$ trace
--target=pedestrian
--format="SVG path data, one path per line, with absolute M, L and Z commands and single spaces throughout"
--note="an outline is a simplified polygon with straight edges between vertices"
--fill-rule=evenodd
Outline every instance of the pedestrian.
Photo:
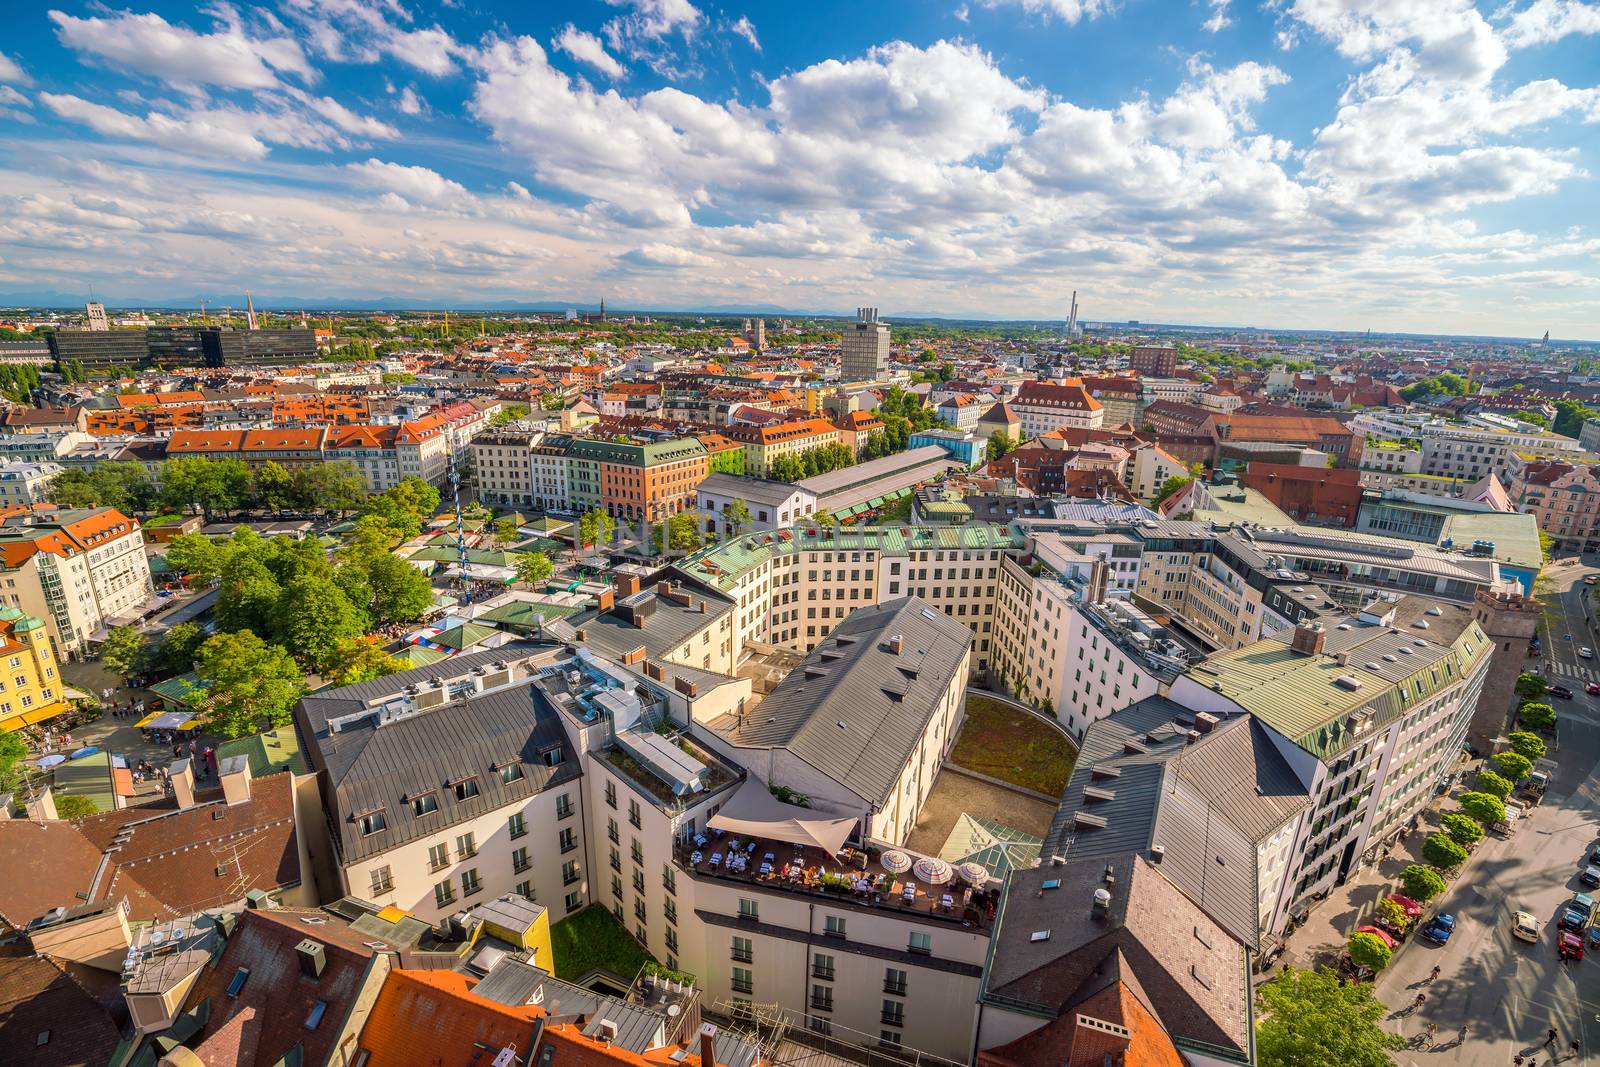
M 1546 1046 L 1552 1046 L 1558 1037 L 1558 1032 L 1554 1027 L 1547 1030 L 1547 1039 L 1545 1043 Z
M 1574 1039 L 1569 1044 L 1569 1049 L 1575 1057 L 1580 1053 L 1581 1048 L 1579 1039 Z
M 1438 979 L 1441 973 L 1441 968 L 1437 965 L 1432 968 L 1430 978 L 1430 982 Z

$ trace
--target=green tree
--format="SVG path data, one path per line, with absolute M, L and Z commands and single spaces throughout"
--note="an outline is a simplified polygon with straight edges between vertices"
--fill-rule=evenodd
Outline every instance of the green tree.
M 1387 896 L 1379 900 L 1375 908 L 1375 916 L 1384 923 L 1393 928 L 1403 930 L 1409 925 L 1410 919 L 1401 905 Z
M 1017 447 L 1017 443 L 1010 434 L 997 430 L 990 434 L 986 446 L 986 457 L 988 461 L 993 461 L 1004 457 Z
M 1547 429 L 1551 426 L 1546 416 L 1540 413 L 1526 410 L 1518 410 L 1512 413 L 1512 417 L 1534 424 L 1543 429 Z
M 773 480 L 786 483 L 792 483 L 801 479 L 807 475 L 801 459 L 791 454 L 783 454 L 773 458 L 769 463 L 768 476 Z
M 1367 932 L 1357 932 L 1350 937 L 1347 947 L 1352 962 L 1358 966 L 1375 973 L 1385 969 L 1392 957 L 1392 951 L 1386 943 L 1375 934 Z
M 1503 776 L 1514 783 L 1521 781 L 1532 770 L 1533 762 L 1516 751 L 1508 750 L 1496 754 L 1492 757 L 1492 761 Z
M 121 678 L 126 679 L 132 676 L 144 653 L 146 639 L 136 626 L 130 625 L 111 629 L 100 649 L 100 660 L 105 667 Z
M 615 521 L 601 508 L 595 507 L 579 518 L 579 547 L 599 546 L 609 541 L 615 528 Z
M 423 521 L 435 514 L 439 507 L 440 495 L 437 489 L 415 476 L 409 476 L 383 493 L 368 497 L 360 506 L 362 515 L 375 515 L 381 517 L 404 538 L 414 537 L 420 532 Z
M 737 535 L 741 534 L 751 527 L 753 519 L 747 502 L 741 498 L 734 498 L 728 505 L 723 513 L 724 522 L 732 534 Z
M 1159 488 L 1153 504 L 1158 505 L 1165 500 L 1192 482 L 1193 478 L 1186 475 L 1172 475 L 1165 480 Z
M 367 496 L 366 480 L 360 469 L 353 461 L 340 460 L 321 464 L 297 467 L 290 475 L 291 483 L 289 497 L 292 506 L 300 511 L 344 514 L 358 507 Z
M 1343 982 L 1329 969 L 1313 971 L 1294 968 L 1257 987 L 1257 1023 L 1256 1042 L 1260 1067 L 1393 1067 L 1389 1052 L 1402 1049 L 1405 1039 L 1384 1029 L 1380 1023 L 1389 1010 L 1374 997 L 1370 984 Z
M 1442 870 L 1454 870 L 1468 859 L 1468 851 L 1446 833 L 1434 833 L 1427 838 L 1423 845 L 1422 856 L 1428 863 Z
M 1515 691 L 1518 697 L 1525 701 L 1535 700 L 1547 693 L 1550 687 L 1548 682 L 1540 676 L 1532 673 L 1524 672 L 1519 677 L 1515 685 Z
M 1507 735 L 1512 750 L 1529 760 L 1535 762 L 1545 757 L 1547 750 L 1547 744 L 1535 734 L 1524 731 L 1514 731 Z
M 1461 811 L 1486 827 L 1505 820 L 1506 813 L 1503 801 L 1498 797 L 1488 793 L 1472 791 L 1459 794 L 1458 801 Z
M 71 794 L 58 794 L 54 799 L 57 815 L 62 819 L 76 819 L 98 814 L 99 810 L 93 800 L 86 796 Z
M 1400 883 L 1405 895 L 1421 903 L 1426 903 L 1444 892 L 1446 884 L 1438 872 L 1429 867 L 1420 865 L 1409 865 L 1400 872 Z
M 1574 438 L 1578 437 L 1584 422 L 1589 418 L 1600 417 L 1600 413 L 1575 400 L 1557 400 L 1552 403 L 1558 413 L 1552 427 L 1555 433 Z
M 703 537 L 695 513 L 686 512 L 673 515 L 657 526 L 653 535 L 655 545 L 658 552 L 669 550 L 688 551 L 699 547 Z
M 1552 705 L 1547 703 L 1527 702 L 1519 709 L 1518 716 L 1522 725 L 1535 730 L 1547 730 L 1554 726 L 1556 719 L 1556 713 Z
M 285 586 L 277 609 L 275 633 L 291 653 L 319 672 L 329 663 L 334 647 L 341 641 L 358 637 L 366 631 L 368 621 L 365 611 L 354 607 L 339 586 L 314 577 L 301 577 Z
M 494 527 L 494 537 L 497 545 L 503 548 L 509 547 L 517 542 L 519 538 L 519 527 L 515 517 L 506 516 L 496 520 Z
M 159 650 L 159 661 L 162 668 L 171 674 L 183 674 L 192 669 L 199 646 L 205 641 L 207 636 L 200 625 L 190 622 L 174 624 L 162 637 Z
M 812 515 L 812 521 L 820 527 L 838 527 L 838 519 L 832 512 L 826 509 L 820 509 Z
M 203 534 L 194 532 L 177 535 L 167 546 L 165 557 L 168 565 L 177 573 L 188 577 L 192 585 L 203 588 L 208 586 L 220 577 L 222 569 L 230 555 L 230 551 Z
M 260 507 L 280 514 L 290 506 L 293 494 L 293 484 L 291 474 L 280 464 L 270 461 L 256 471 L 254 477 L 254 498 Z
M 548 556 L 541 552 L 528 552 L 517 555 L 515 564 L 517 580 L 531 587 L 535 587 L 548 580 L 553 574 L 554 567 Z
M 277 620 L 277 611 L 282 591 L 277 579 L 258 556 L 248 550 L 235 553 L 223 566 L 219 591 L 214 612 L 218 629 L 225 631 L 247 630 L 262 634 L 272 634 Z
M 27 745 L 19 734 L 8 732 L 0 732 L 0 792 L 12 792 L 22 779 L 25 766 L 22 761 L 28 756 Z
M 276 645 L 269 645 L 252 632 L 244 631 L 214 635 L 201 646 L 196 657 L 196 670 L 204 689 L 202 699 L 202 716 L 209 730 L 230 739 L 290 724 L 293 704 L 307 691 L 303 673 L 286 650 Z
M 408 622 L 419 618 L 429 610 L 434 601 L 434 592 L 428 577 L 409 562 L 389 554 L 371 557 L 365 564 L 365 578 L 371 590 L 370 611 L 375 620 L 381 623 Z
M 396 673 L 405 669 L 403 663 L 371 641 L 359 638 L 348 638 L 335 643 L 328 656 L 322 673 L 327 680 L 338 686 L 351 685 Z
M 1469 849 L 1481 839 L 1485 833 L 1483 826 L 1471 817 L 1461 813 L 1447 813 L 1440 818 L 1443 831 L 1463 847 Z
M 1512 783 L 1493 771 L 1485 768 L 1476 775 L 1475 784 L 1478 791 L 1491 795 L 1502 801 L 1509 795 L 1513 787 Z

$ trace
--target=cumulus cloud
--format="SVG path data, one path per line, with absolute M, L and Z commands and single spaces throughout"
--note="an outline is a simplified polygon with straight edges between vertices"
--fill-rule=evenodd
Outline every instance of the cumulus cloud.
M 743 15 L 729 26 L 730 31 L 746 40 L 758 53 L 762 50 L 760 42 L 753 24 L 747 16 Z
M 634 266 L 649 268 L 707 267 L 714 264 L 715 260 L 708 256 L 664 243 L 651 243 L 626 251 L 619 259 Z
M 403 114 L 415 116 L 423 114 L 426 110 L 426 104 L 411 86 L 407 86 L 401 92 L 397 106 Z
M 370 158 L 361 163 L 347 165 L 347 170 L 363 183 L 400 199 L 404 203 L 446 209 L 460 209 L 471 205 L 473 197 L 464 186 L 426 167 L 398 164 Z
M 1047 18 L 1058 18 L 1070 25 L 1085 19 L 1091 19 L 1108 12 L 1112 9 L 1112 0 L 980 0 L 984 7 L 995 8 L 1010 6 L 1017 7 L 1027 14 Z
M 560 33 L 554 43 L 554 47 L 612 79 L 622 78 L 625 72 L 622 65 L 606 51 L 603 43 L 594 35 L 577 29 L 575 25 L 569 23 Z
M 1495 15 L 1497 20 L 1509 18 L 1504 33 L 1506 42 L 1514 49 L 1553 42 L 1572 34 L 1592 35 L 1600 34 L 1600 3 L 1591 3 L 1580 0 L 1534 0 L 1526 7 L 1516 11 L 1510 3 Z
M 32 81 L 23 68 L 19 64 L 4 53 L 0 51 L 0 83 L 8 83 L 26 86 L 31 85 Z
M 1227 12 L 1230 0 L 1210 0 L 1211 16 L 1202 25 L 1203 29 L 1212 33 L 1216 33 L 1232 24 Z
M 279 85 L 278 73 L 292 74 L 306 83 L 315 79 L 315 73 L 297 42 L 287 37 L 250 37 L 236 22 L 223 25 L 216 32 L 205 34 L 170 24 L 159 15 L 122 12 L 106 17 L 79 18 L 54 10 L 48 12 L 63 45 L 122 70 L 153 77 L 174 85 L 210 85 L 240 89 L 265 89 Z
M 130 140 L 152 142 L 181 141 L 187 149 L 204 154 L 241 159 L 259 159 L 267 154 L 268 147 L 253 134 L 228 123 L 217 123 L 204 118 L 191 120 L 153 111 L 144 116 L 133 115 L 68 94 L 41 93 L 38 98 L 53 112 L 63 118 L 83 124 L 103 135 Z

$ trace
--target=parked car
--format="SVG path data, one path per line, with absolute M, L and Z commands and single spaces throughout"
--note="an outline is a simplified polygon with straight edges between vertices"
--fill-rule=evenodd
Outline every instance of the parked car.
M 1580 646 L 1577 651 L 1580 658 L 1591 659 L 1594 657 L 1594 652 L 1592 648 L 1588 646 Z
M 1512 934 L 1519 939 L 1535 944 L 1539 939 L 1539 924 L 1533 915 L 1524 911 L 1516 911 L 1512 917 Z
M 1600 575 L 1592 574 L 1587 574 L 1582 579 L 1583 584 L 1593 586 L 1600 580 Z
M 1600 844 L 1597 844 L 1590 849 L 1588 863 L 1596 865 L 1600 865 Z
M 1583 884 L 1592 888 L 1600 888 L 1600 866 L 1588 865 L 1584 869 L 1580 874 L 1580 880 Z
M 1580 960 L 1583 958 L 1584 944 L 1583 939 L 1575 933 L 1564 931 L 1558 937 L 1558 957 L 1563 960 L 1568 959 Z
M 1574 695 L 1573 691 L 1568 687 L 1561 685 L 1553 685 L 1548 688 L 1548 693 L 1553 696 L 1563 699 L 1572 699 Z
M 1421 904 L 1406 896 L 1399 894 L 1391 894 L 1386 898 L 1399 905 L 1408 918 L 1417 918 L 1422 914 L 1423 908 Z
M 1591 682 L 1585 684 L 1585 692 L 1591 695 L 1600 695 L 1600 683 L 1595 682 Z
M 1562 907 L 1558 920 L 1559 929 L 1571 931 L 1582 931 L 1590 924 L 1593 903 L 1592 899 L 1580 893 Z
M 1439 944 L 1445 944 L 1451 938 L 1455 925 L 1455 920 L 1452 914 L 1442 913 L 1435 916 L 1421 928 L 1421 935 Z

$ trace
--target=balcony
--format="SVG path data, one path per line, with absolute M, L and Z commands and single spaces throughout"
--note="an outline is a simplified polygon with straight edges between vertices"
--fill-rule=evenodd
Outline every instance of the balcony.
M 824 1011 L 831 1012 L 833 1008 L 832 998 L 824 999 L 813 997 L 810 1002 L 810 1008 L 815 1011 Z

